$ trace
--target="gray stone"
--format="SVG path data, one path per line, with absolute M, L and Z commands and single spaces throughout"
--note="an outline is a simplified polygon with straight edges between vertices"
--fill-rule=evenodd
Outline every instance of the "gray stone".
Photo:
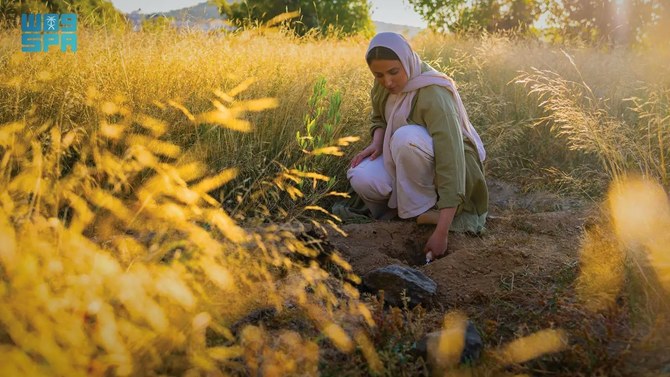
M 259 325 L 260 323 L 274 319 L 277 314 L 277 310 L 272 307 L 264 307 L 252 311 L 231 325 L 230 329 L 233 334 L 237 335 L 239 331 L 248 325 Z
M 478 331 L 472 322 L 468 320 L 465 336 L 465 342 L 460 359 L 460 363 L 471 363 L 479 359 L 483 345 L 482 339 Z M 430 354 L 437 346 L 442 335 L 442 330 L 439 331 L 431 332 L 415 343 L 413 353 L 418 357 L 420 356 L 429 363 L 430 366 L 434 368 L 436 361 L 431 359 Z
M 373 293 L 383 290 L 385 302 L 392 306 L 403 307 L 402 295 L 403 291 L 409 300 L 408 304 L 411 308 L 421 303 L 425 306 L 429 306 L 437 291 L 437 284 L 431 279 L 421 272 L 415 269 L 398 265 L 391 265 L 368 272 L 363 277 L 363 285 L 365 289 Z

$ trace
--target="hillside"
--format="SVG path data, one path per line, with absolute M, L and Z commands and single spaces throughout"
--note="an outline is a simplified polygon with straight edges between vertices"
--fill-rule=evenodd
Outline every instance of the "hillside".
M 160 13 L 160 15 L 177 19 L 200 20 L 207 20 L 211 19 L 224 18 L 219 14 L 218 7 L 207 2 L 203 2 L 191 7 L 184 8 Z
M 200 22 L 215 19 L 226 19 L 219 14 L 218 7 L 207 2 L 203 2 L 194 6 L 173 10 L 168 12 L 152 13 L 153 16 L 163 16 L 182 21 Z M 396 32 L 411 37 L 417 35 L 422 29 L 418 27 L 388 23 L 380 21 L 373 21 L 376 32 Z
M 375 26 L 376 32 L 394 32 L 402 34 L 411 38 L 419 33 L 422 29 L 422 28 L 405 25 L 392 24 L 379 21 L 373 21 Z

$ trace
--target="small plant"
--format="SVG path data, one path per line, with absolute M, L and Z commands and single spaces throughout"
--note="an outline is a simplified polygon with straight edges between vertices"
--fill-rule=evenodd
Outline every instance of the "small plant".
M 342 102 L 342 94 L 337 90 L 331 93 L 328 88 L 326 79 L 323 77 L 319 77 L 313 87 L 313 91 L 308 101 L 308 111 L 304 117 L 305 134 L 304 135 L 299 131 L 296 132 L 296 139 L 300 147 L 304 150 L 316 150 L 333 144 L 333 137 L 340 124 L 341 117 L 340 110 Z
M 258 181 L 258 186 L 252 189 L 252 198 L 273 197 L 272 201 L 263 198 L 264 202 L 273 203 L 273 209 L 280 212 L 282 221 L 300 217 L 309 221 L 314 215 L 326 215 L 328 223 L 337 228 L 334 221 L 340 220 L 318 204 L 323 198 L 347 196 L 345 193 L 334 191 L 338 181 L 334 178 L 320 173 L 321 168 L 332 163 L 333 158 L 343 156 L 342 148 L 359 139 L 355 137 L 336 137 L 340 131 L 342 96 L 339 91 L 329 92 L 325 78 L 320 77 L 313 86 L 313 91 L 307 102 L 308 106 L 307 112 L 304 116 L 304 135 L 300 130 L 296 131 L 297 150 L 289 149 L 285 150 L 285 162 L 275 162 L 280 170 L 270 182 Z M 271 212 L 263 210 L 265 219 Z M 268 190 L 269 185 L 274 190 Z

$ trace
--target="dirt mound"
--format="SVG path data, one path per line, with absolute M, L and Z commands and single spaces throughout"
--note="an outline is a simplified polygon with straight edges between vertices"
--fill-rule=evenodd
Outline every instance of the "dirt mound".
M 391 264 L 409 265 L 420 270 L 432 278 L 438 285 L 438 299 L 444 306 L 450 306 L 476 302 L 494 295 L 502 289 L 509 290 L 521 281 L 547 279 L 566 266 L 576 262 L 580 235 L 587 211 L 585 204 L 573 199 L 564 199 L 546 193 L 522 194 L 511 185 L 494 180 L 490 184 L 491 198 L 491 209 L 486 234 L 480 237 L 450 233 L 447 255 L 427 265 L 422 249 L 434 226 L 418 225 L 412 220 L 403 221 L 375 222 L 364 224 L 349 224 L 342 227 L 349 236 L 331 235 L 330 240 L 349 260 L 357 274 L 362 275 L 371 270 Z

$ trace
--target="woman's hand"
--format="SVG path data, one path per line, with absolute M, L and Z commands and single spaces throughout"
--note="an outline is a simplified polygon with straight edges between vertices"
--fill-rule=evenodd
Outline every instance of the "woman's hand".
M 424 254 L 432 253 L 433 260 L 445 254 L 447 250 L 448 242 L 448 232 L 445 234 L 436 229 L 432 234 L 425 245 L 423 250 Z
M 383 150 L 384 128 L 376 128 L 373 134 L 372 143 L 362 151 L 353 158 L 351 162 L 351 167 L 353 168 L 359 165 L 364 159 L 368 157 L 373 160 L 382 154 Z
M 371 144 L 353 158 L 351 164 L 351 168 L 355 167 L 361 163 L 364 159 L 368 157 L 373 160 L 382 154 L 382 147 L 374 144 Z
M 431 253 L 432 257 L 426 259 L 435 259 L 445 254 L 447 250 L 449 230 L 457 209 L 455 206 L 450 208 L 443 208 L 439 210 L 439 218 L 435 229 L 424 247 L 423 253 L 426 254 Z

